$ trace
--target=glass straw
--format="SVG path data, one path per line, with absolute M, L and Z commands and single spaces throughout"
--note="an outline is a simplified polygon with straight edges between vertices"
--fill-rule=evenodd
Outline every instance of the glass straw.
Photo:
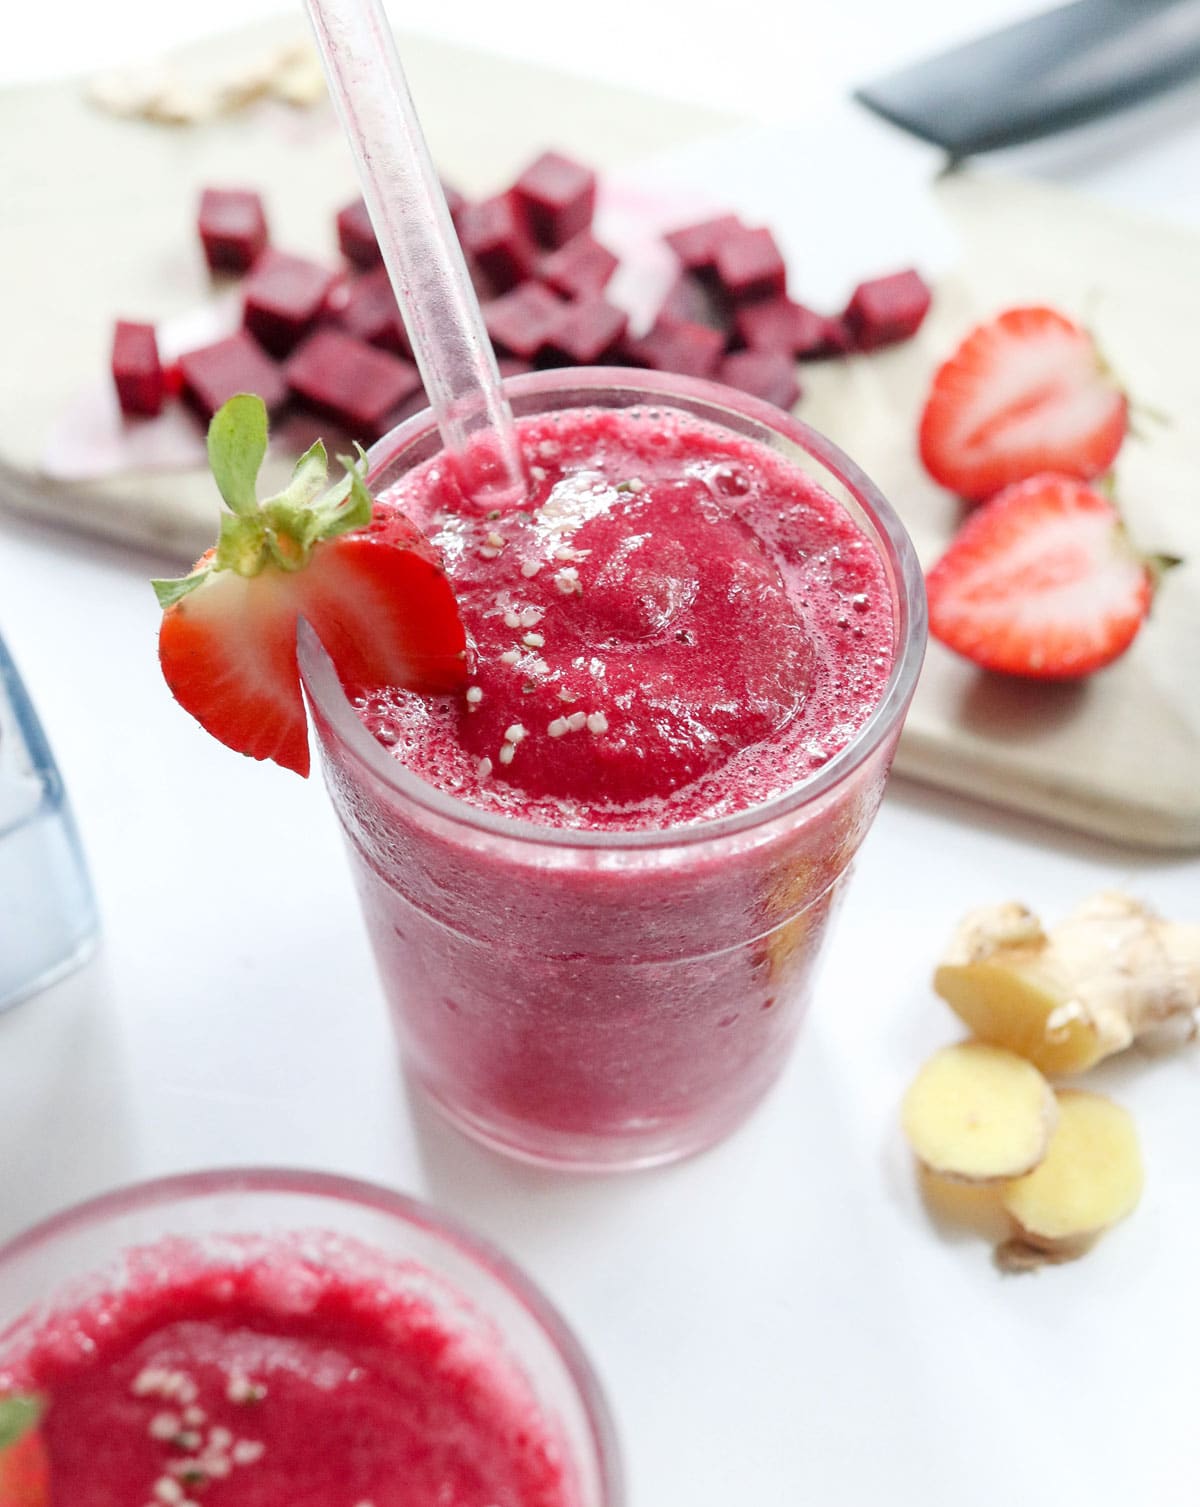
M 464 492 L 480 510 L 513 505 L 527 493 L 510 405 L 502 392 L 497 365 L 462 253 L 416 112 L 381 0 L 306 0 L 332 97 L 355 158 L 363 194 L 405 326 L 446 451 L 456 465 Z

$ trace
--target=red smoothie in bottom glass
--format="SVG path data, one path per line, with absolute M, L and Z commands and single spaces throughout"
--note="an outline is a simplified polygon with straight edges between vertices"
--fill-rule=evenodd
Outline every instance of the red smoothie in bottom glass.
M 381 1278 L 351 1277 L 285 1252 L 229 1266 L 188 1261 L 182 1242 L 133 1254 L 132 1265 L 143 1267 L 146 1281 L 96 1295 L 47 1319 L 14 1365 L 0 1356 L 0 1391 L 36 1391 L 47 1403 L 42 1428 L 50 1463 L 51 1507 L 543 1507 L 578 1507 L 578 1497 L 560 1447 L 521 1375 L 480 1337 L 452 1327 L 434 1302 Z
M 401 769 L 389 777 L 382 759 L 355 757 L 318 693 L 312 698 L 332 794 L 349 836 L 365 912 L 409 1069 L 456 1122 L 488 1142 L 533 1159 L 587 1167 L 667 1160 L 714 1139 L 741 1118 L 777 1073 L 798 1022 L 837 885 L 877 806 L 898 726 L 832 788 L 818 789 L 822 769 L 861 732 L 888 687 L 898 646 L 896 591 L 877 546 L 838 503 L 790 459 L 747 437 L 651 400 L 641 407 L 563 409 L 519 419 L 518 432 L 532 484 L 522 505 L 482 516 L 462 499 L 453 469 L 438 456 L 394 479 L 385 469 L 379 507 L 398 506 L 419 522 L 443 554 L 472 644 L 466 694 L 435 701 L 376 686 L 353 699 L 360 722 Z M 775 820 L 771 803 L 809 785 L 815 798 Z M 429 810 L 409 774 L 455 800 Z

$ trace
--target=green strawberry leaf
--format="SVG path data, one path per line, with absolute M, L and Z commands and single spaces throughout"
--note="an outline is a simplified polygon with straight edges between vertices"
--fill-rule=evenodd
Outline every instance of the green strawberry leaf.
M 230 512 L 221 514 L 218 542 L 212 560 L 181 579 L 152 581 L 160 607 L 167 611 L 203 584 L 214 571 L 231 570 L 244 577 L 254 577 L 270 563 L 290 572 L 304 568 L 316 543 L 371 524 L 373 501 L 365 483 L 367 455 L 360 445 L 356 459 L 338 457 L 348 474 L 327 489 L 328 459 L 324 444 L 318 439 L 297 461 L 286 489 L 260 504 L 256 495 L 257 477 L 268 446 L 268 422 L 265 406 L 257 396 L 240 394 L 228 400 L 214 415 L 208 430 L 208 452 L 213 475 Z
M 208 428 L 207 445 L 209 464 L 221 495 L 233 513 L 244 516 L 257 512 L 256 481 L 268 446 L 268 419 L 265 405 L 260 397 L 250 394 L 238 394 L 228 400 L 214 415 Z
M 44 1410 L 44 1402 L 39 1396 L 15 1394 L 0 1398 L 0 1453 L 16 1444 L 28 1433 L 37 1427 Z
M 328 458 L 323 442 L 318 438 L 297 462 L 286 493 L 295 501 L 307 505 L 315 499 L 326 485 L 328 473 Z
M 328 538 L 356 529 L 367 527 L 372 519 L 373 501 L 364 481 L 367 465 L 366 453 L 359 447 L 359 457 L 354 460 L 344 456 L 338 457 L 347 474 L 327 495 L 323 502 L 331 506 L 324 534 Z
M 164 611 L 194 591 L 206 581 L 210 573 L 210 568 L 206 567 L 180 579 L 156 579 L 151 581 L 158 602 Z

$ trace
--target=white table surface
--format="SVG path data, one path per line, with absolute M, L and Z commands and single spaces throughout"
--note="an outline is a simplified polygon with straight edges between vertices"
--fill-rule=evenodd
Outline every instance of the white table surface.
M 927 983 L 938 948 L 965 905 L 1018 896 L 1053 917 L 1100 885 L 1124 885 L 1180 917 L 1200 910 L 1200 862 L 1116 850 L 894 781 L 866 848 L 820 982 L 810 1026 L 782 1083 L 752 1123 L 720 1148 L 679 1168 L 596 1181 L 541 1174 L 502 1162 L 463 1141 L 400 1091 L 391 1038 L 332 815 L 318 786 L 231 757 L 174 708 L 155 668 L 156 608 L 146 580 L 171 564 L 2 519 L 0 523 L 0 625 L 34 693 L 72 794 L 104 914 L 104 947 L 88 968 L 0 1020 L 0 1239 L 68 1202 L 132 1179 L 215 1164 L 301 1164 L 379 1180 L 432 1199 L 501 1243 L 561 1304 L 594 1358 L 612 1398 L 627 1458 L 633 1507 L 857 1507 L 861 1504 L 1190 1504 L 1200 1499 L 1196 1449 L 1200 1155 L 1200 1051 L 1150 1063 L 1135 1057 L 1096 1076 L 1136 1112 L 1150 1175 L 1142 1208 L 1083 1262 L 1020 1279 L 998 1277 L 983 1242 L 934 1225 L 923 1209 L 896 1125 L 897 1101 L 922 1056 L 957 1032 Z M 806 80 L 805 109 L 857 78 L 1034 7 L 1001 0 L 844 3 L 820 7 L 742 0 L 733 37 L 728 6 L 609 0 L 603 16 L 540 0 L 513 7 L 420 0 L 392 11 L 398 23 L 639 86 L 726 103 L 735 114 L 786 119 Z M 0 58 L 0 83 L 107 63 L 279 9 L 276 0 L 209 0 L 202 14 L 140 0 L 76 3 L 64 27 L 62 8 L 24 8 Z M 1025 167 L 1200 224 L 1195 92 L 1108 129 L 1024 156 Z

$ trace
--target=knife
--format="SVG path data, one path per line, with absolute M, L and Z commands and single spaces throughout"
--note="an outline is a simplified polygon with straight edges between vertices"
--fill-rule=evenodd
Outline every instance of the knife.
M 1075 0 L 1067 4 L 994 32 L 857 89 L 854 97 L 884 119 L 925 141 L 945 149 L 952 160 L 1037 139 L 1128 106 L 1200 75 L 1200 0 Z

